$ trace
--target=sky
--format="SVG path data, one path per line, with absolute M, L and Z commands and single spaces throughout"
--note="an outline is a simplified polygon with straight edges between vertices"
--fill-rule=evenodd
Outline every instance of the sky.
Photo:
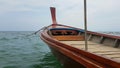
M 52 6 L 56 7 L 57 22 L 60 24 L 62 24 L 76 27 L 80 28 L 84 28 L 84 12 L 83 8 L 84 6 L 83 1 L 85 0 L 0 0 L 0 31 L 36 31 L 45 26 L 47 26 L 51 24 L 52 23 L 51 16 L 50 12 L 49 7 Z M 95 31 L 120 31 L 120 0 L 87 0 L 87 14 L 88 14 L 87 18 L 88 22 L 87 21 L 88 30 Z

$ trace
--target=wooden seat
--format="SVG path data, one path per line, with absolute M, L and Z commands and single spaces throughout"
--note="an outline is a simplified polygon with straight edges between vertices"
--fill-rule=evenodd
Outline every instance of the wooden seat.
M 59 40 L 63 41 L 61 40 L 66 41 L 71 41 L 69 40 L 75 41 L 79 41 L 77 40 L 82 41 L 84 40 L 84 36 L 80 36 L 72 35 L 68 36 L 62 35 L 64 36 L 54 36 L 52 37 L 58 40 Z

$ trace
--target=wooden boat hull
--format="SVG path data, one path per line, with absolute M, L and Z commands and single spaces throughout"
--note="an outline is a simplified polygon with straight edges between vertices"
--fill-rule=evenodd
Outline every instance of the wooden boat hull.
M 93 54 L 89 52 L 75 48 L 62 43 L 55 39 L 49 36 L 47 31 L 49 30 L 46 29 L 44 30 L 40 33 L 40 35 L 41 39 L 48 44 L 48 45 L 52 52 L 58 59 L 63 65 L 65 68 L 83 68 L 87 67 L 94 68 L 118 68 L 120 67 L 120 63 L 118 62 L 116 62 L 112 60 L 108 59 L 104 57 L 102 57 L 98 55 Z M 99 33 L 93 33 L 95 32 L 91 33 L 93 32 L 90 33 L 96 36 L 99 36 Z
M 61 52 L 61 49 L 59 49 L 59 47 L 57 47 L 57 46 L 60 46 L 58 45 L 56 46 L 56 44 L 52 43 L 49 40 L 47 40 L 47 38 L 45 38 L 44 36 L 42 36 L 42 33 L 40 37 L 41 37 L 41 39 L 48 44 L 48 46 L 51 49 L 51 51 L 57 58 L 60 61 L 64 68 L 85 68 L 86 67 L 72 59 L 68 56 L 65 53 L 67 53 L 67 52 L 64 52 L 64 49 L 63 52 Z M 64 53 L 63 52 L 64 52 Z
M 57 24 L 55 10 L 55 8 L 53 7 L 50 8 L 51 12 L 51 13 L 53 24 L 47 27 L 40 32 L 40 36 L 43 41 L 47 43 L 52 52 L 58 59 L 63 65 L 66 68 L 119 68 L 120 66 L 120 49 L 119 51 L 120 45 L 120 37 L 118 36 L 113 36 L 99 33 L 88 31 L 87 32 L 87 36 L 86 38 L 84 30 L 69 26 L 61 25 L 62 24 Z M 84 43 L 85 39 L 84 37 L 91 43 L 95 42 L 93 43 L 95 44 L 89 44 L 90 46 L 89 50 L 85 50 L 85 45 Z M 108 48 L 109 51 L 106 51 L 107 48 Z M 77 42 L 79 43 L 74 43 Z M 114 50 L 116 51 L 111 51 Z M 113 53 L 108 53 L 111 52 Z M 106 47 L 107 45 L 108 47 Z M 103 51 L 104 53 L 102 53 Z M 104 54 L 104 56 L 102 55 Z
M 75 61 L 62 53 L 55 49 L 51 47 L 49 47 L 54 55 L 56 56 L 59 61 L 60 61 L 64 68 L 84 68 L 86 67 L 81 64 Z

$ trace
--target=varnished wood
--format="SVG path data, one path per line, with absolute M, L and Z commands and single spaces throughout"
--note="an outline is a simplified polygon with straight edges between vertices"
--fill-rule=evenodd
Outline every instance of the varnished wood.
M 117 38 L 114 43 L 114 47 L 116 48 L 119 47 L 119 42 Z
M 72 36 L 51 36 L 54 38 L 58 40 L 65 40 L 63 41 L 68 40 L 79 40 L 83 41 L 84 40 L 84 36 L 76 36 L 72 35 L 74 36 L 70 35 Z
M 113 59 L 114 56 L 114 60 L 117 60 L 119 58 L 120 59 L 120 49 L 114 48 L 113 48 L 106 46 L 96 43 L 89 41 L 88 44 L 88 51 L 92 53 L 97 53 L 95 54 L 101 55 L 107 57 L 111 59 Z M 79 49 L 85 49 L 84 45 L 85 47 L 84 41 L 60 41 L 60 42 L 70 45 L 70 46 L 75 47 Z M 120 60 L 118 61 L 120 62 Z M 115 51 L 115 52 L 114 53 L 114 51 Z M 115 57 L 116 57 L 116 58 L 115 59 Z
M 120 56 L 116 54 L 119 54 L 119 49 L 120 48 L 117 48 L 113 49 L 114 47 L 108 45 L 104 45 L 105 42 L 104 41 L 105 41 L 108 40 L 106 41 L 108 42 L 110 38 L 110 41 L 114 41 L 114 39 L 113 37 L 109 37 L 111 38 L 103 36 L 105 39 L 107 39 L 103 41 L 103 42 L 103 44 L 102 44 L 98 44 L 98 42 L 96 43 L 95 41 L 91 42 L 91 41 L 92 40 L 88 41 L 89 46 L 87 47 L 89 48 L 87 52 L 86 50 L 85 52 L 84 41 L 78 41 L 80 40 L 74 41 L 76 40 L 69 41 L 69 39 L 65 40 L 67 41 L 62 41 L 62 42 L 56 38 L 52 38 L 55 36 L 47 34 L 49 33 L 47 29 L 44 30 L 44 31 L 40 33 L 42 39 L 47 43 L 49 47 L 54 50 L 55 49 L 59 52 L 63 54 L 64 55 L 66 55 L 63 57 L 68 57 L 74 61 L 70 62 L 72 63 L 73 62 L 79 62 L 77 63 L 81 64 L 86 67 L 97 68 L 101 67 L 104 68 L 119 68 L 120 66 L 119 57 Z M 96 39 L 95 40 L 100 40 L 99 37 L 100 39 L 101 35 L 92 34 L 92 38 L 91 36 L 92 39 L 97 36 L 100 36 Z M 67 27 L 71 28 L 69 26 L 57 25 L 59 26 L 55 25 L 53 25 L 60 28 L 60 27 L 64 28 L 62 27 L 69 28 Z M 65 62 L 66 62 L 64 58 L 64 61 L 61 56 L 61 60 Z M 81 36 L 84 36 L 82 32 Z M 49 27 L 49 28 L 53 28 L 51 27 L 53 26 Z M 77 68 L 77 67 L 79 68 L 79 66 L 75 67 Z M 73 65 L 71 64 L 68 66 Z M 106 47 L 105 48 L 105 49 L 102 48 Z M 75 35 L 78 36 L 80 35 Z M 111 40 L 112 38 L 113 40 Z M 117 49 L 118 49 L 117 51 L 116 49 Z M 65 35 L 64 36 L 65 38 Z M 119 39 L 118 40 L 119 42 Z M 68 41 L 70 42 L 67 42 Z M 73 41 L 75 42 L 72 42 Z M 70 43 L 71 42 L 73 43 Z M 102 46 L 104 47 L 101 47 Z
M 57 23 L 56 19 L 55 8 L 53 7 L 51 7 L 51 13 L 53 24 L 49 26 L 45 29 L 44 29 L 40 32 L 40 36 L 43 41 L 46 42 L 53 53 L 64 66 L 64 67 L 69 68 L 81 68 L 82 65 L 82 68 L 115 68 L 119 68 L 120 66 L 120 36 L 116 36 L 103 34 L 95 32 L 89 31 L 87 31 L 86 23 L 87 21 L 86 12 L 86 8 L 85 10 L 85 30 L 69 26 L 58 24 Z M 84 0 L 84 6 L 86 7 L 86 0 Z M 85 40 L 90 40 L 87 43 L 87 41 L 85 43 Z M 54 30 L 52 31 L 53 28 L 57 30 L 56 31 Z M 87 36 L 85 35 L 89 35 L 89 37 Z M 86 44 L 88 43 L 88 47 Z M 59 28 L 60 30 L 56 29 Z M 68 29 L 70 30 L 67 30 Z M 86 46 L 86 49 L 85 47 Z
M 50 7 L 51 13 L 53 24 L 57 24 L 56 17 L 56 11 L 55 7 Z

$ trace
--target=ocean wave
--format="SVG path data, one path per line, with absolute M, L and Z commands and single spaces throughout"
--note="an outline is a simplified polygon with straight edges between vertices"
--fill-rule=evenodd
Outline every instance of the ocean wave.
M 10 66 L 5 66 L 2 68 L 20 68 L 17 66 L 12 65 Z
M 41 40 L 40 41 L 39 35 L 29 35 L 28 37 L 28 34 L 32 33 L 30 32 L 3 32 L 5 33 L 0 33 L 0 57 L 1 55 L 0 60 L 0 68 L 59 68 L 60 66 L 57 67 L 56 63 L 57 64 L 58 64 L 56 60 L 54 60 L 54 58 L 46 44 Z
M 13 37 L 15 38 L 11 38 L 14 39 L 20 39 L 17 37 Z
M 0 39 L 0 40 L 5 41 L 9 41 L 9 38 L 3 37 L 1 38 Z

